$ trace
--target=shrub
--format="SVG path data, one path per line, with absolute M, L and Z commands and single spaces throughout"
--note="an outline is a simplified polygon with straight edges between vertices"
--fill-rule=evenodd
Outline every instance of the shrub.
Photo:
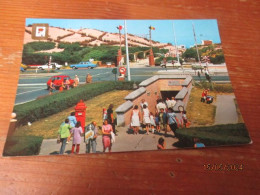
M 3 154 L 3 156 L 15 156 L 34 155 L 38 155 L 39 153 L 43 138 L 44 137 L 32 136 L 9 136 L 11 137 L 7 137 Z
M 231 84 L 220 84 L 212 83 L 212 82 L 210 83 L 205 81 L 201 81 L 199 82 L 195 82 L 195 86 L 202 89 L 206 89 L 208 88 L 212 91 L 220 92 L 231 93 L 233 92 L 233 89 Z
M 177 129 L 175 136 L 179 139 L 179 143 L 177 145 L 180 147 L 193 147 L 194 143 L 192 138 L 199 138 L 199 140 L 207 146 L 231 145 L 234 144 L 246 144 L 250 142 L 250 138 L 247 130 L 244 123 L 241 123 L 237 124 L 232 124 L 220 125 L 201 127 L 196 127 L 185 129 Z
M 23 104 L 14 106 L 14 111 L 17 115 L 18 126 L 19 125 L 27 124 L 28 121 L 33 122 L 37 120 L 51 115 L 59 112 L 65 109 L 76 105 L 81 99 L 85 101 L 103 93 L 117 89 L 118 90 L 126 89 L 127 90 L 133 89 L 133 82 L 120 82 L 109 81 L 105 82 L 93 83 L 79 86 L 79 87 L 53 94 L 54 95 L 49 95 L 43 98 Z

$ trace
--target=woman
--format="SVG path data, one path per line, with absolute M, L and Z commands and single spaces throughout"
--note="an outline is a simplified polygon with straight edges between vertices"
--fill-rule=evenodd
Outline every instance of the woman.
M 145 125 L 146 129 L 146 134 L 149 135 L 149 130 L 151 122 L 150 117 L 150 112 L 145 103 L 143 106 L 143 124 Z
M 64 154 L 65 149 L 66 145 L 66 143 L 69 136 L 70 138 L 70 132 L 71 126 L 69 124 L 69 119 L 65 119 L 65 123 L 62 123 L 59 129 L 58 133 L 60 138 L 60 142 L 62 143 L 61 146 L 59 154 Z
M 70 132 L 72 137 L 73 137 L 73 143 L 71 153 L 74 153 L 75 144 L 76 146 L 76 153 L 78 154 L 80 149 L 81 137 L 83 135 L 83 131 L 81 126 L 81 122 L 79 121 L 78 121 L 75 126 L 75 127 L 72 128 Z
M 109 149 L 109 152 L 111 152 L 112 143 L 111 142 L 111 132 L 113 132 L 112 126 L 109 123 L 108 125 L 108 120 L 106 119 L 105 118 L 104 123 L 102 127 L 103 139 L 103 151 L 104 153 L 107 148 Z
M 130 119 L 131 123 L 132 128 L 133 126 L 134 134 L 138 134 L 139 129 L 140 125 L 140 121 L 141 117 L 140 113 L 138 109 L 138 105 L 135 105 L 133 110 L 131 114 L 131 115 Z

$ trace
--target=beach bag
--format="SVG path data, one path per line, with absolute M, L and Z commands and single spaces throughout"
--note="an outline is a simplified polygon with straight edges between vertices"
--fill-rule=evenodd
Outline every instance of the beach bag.
M 111 143 L 115 143 L 115 135 L 112 131 L 111 134 Z

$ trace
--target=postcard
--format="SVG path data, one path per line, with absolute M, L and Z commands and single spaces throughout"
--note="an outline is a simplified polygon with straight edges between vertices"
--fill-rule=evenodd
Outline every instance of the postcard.
M 194 20 L 130 20 L 76 19 L 42 19 L 26 18 L 23 51 L 15 104 L 11 118 L 8 135 L 3 156 L 49 155 L 67 155 L 99 153 L 157 150 L 188 148 L 200 149 L 210 147 L 247 144 L 252 143 L 237 103 L 227 69 L 216 19 Z

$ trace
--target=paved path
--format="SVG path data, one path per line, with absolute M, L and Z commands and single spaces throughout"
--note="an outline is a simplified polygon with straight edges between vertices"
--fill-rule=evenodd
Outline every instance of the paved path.
M 238 118 L 235 104 L 234 100 L 235 96 L 233 95 L 217 95 L 216 109 L 215 124 L 225 124 L 236 123 L 238 122 Z
M 127 132 L 127 128 L 119 127 L 121 128 L 117 128 L 119 132 L 118 131 L 118 136 L 116 136 L 116 141 L 114 144 L 113 142 L 112 151 L 113 152 L 138 151 L 149 150 L 157 150 L 157 145 L 159 137 L 164 137 L 165 141 L 166 141 L 166 148 L 169 149 L 173 149 L 176 148 L 172 146 L 173 143 L 178 141 L 178 139 L 177 138 L 173 138 L 173 134 L 172 132 L 168 132 L 168 136 L 165 137 L 164 136 L 164 132 L 159 134 L 152 134 L 150 133 L 149 135 L 143 134 L 134 135 Z M 41 148 L 39 155 L 49 155 L 58 154 L 61 144 L 57 144 L 55 139 L 44 139 Z M 97 153 L 103 152 L 102 136 L 97 137 Z M 86 149 L 85 144 L 82 137 L 82 141 L 80 147 L 80 153 L 85 153 Z M 72 147 L 72 141 L 70 141 L 70 143 L 66 145 L 65 153 L 70 154 L 70 151 Z M 146 131 L 141 131 L 139 132 L 143 133 Z

